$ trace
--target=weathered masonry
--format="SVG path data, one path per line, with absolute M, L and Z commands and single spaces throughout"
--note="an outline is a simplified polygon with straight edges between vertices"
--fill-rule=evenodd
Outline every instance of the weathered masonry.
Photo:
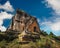
M 27 33 L 25 32 L 30 33 L 36 32 L 34 33 L 39 33 L 40 31 L 39 25 L 36 18 L 32 16 L 31 16 L 23 11 L 21 10 L 17 10 L 15 17 L 14 15 L 11 22 L 11 25 L 9 26 L 7 30 L 14 30 L 19 31 L 22 35 L 22 31 L 23 32 Z
M 7 29 L 16 30 L 22 32 L 22 31 L 27 30 L 31 32 L 40 32 L 40 29 L 38 25 L 37 20 L 35 17 L 31 16 L 24 12 L 19 10 L 18 9 L 16 15 L 12 18 L 12 22 L 9 28 Z

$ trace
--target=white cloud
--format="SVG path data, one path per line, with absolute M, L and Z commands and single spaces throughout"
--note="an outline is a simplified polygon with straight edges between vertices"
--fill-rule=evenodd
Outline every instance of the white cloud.
M 0 15 L 0 29 L 1 31 L 5 31 L 6 29 L 6 27 L 2 26 L 3 22 L 3 20 L 7 19 L 11 19 L 13 15 L 6 12 L 1 12 Z
M 45 0 L 46 5 L 47 7 L 51 7 L 55 12 L 57 15 L 60 15 L 60 0 Z
M 10 3 L 8 0 L 6 3 L 2 5 L 0 3 L 0 9 L 6 10 L 3 12 L 2 10 L 0 13 L 0 30 L 2 31 L 6 31 L 6 27 L 3 25 L 3 21 L 6 19 L 11 19 L 13 15 L 10 13 L 6 13 L 9 12 L 13 12 L 14 11 L 13 7 Z
M 2 31 L 6 31 L 6 27 L 2 26 L 0 26 L 0 30 Z
M 57 22 L 51 25 L 51 29 L 54 31 L 60 31 L 60 22 Z
M 46 6 L 46 7 L 51 8 L 52 8 L 53 12 L 52 10 L 53 14 L 52 12 L 52 17 L 48 18 L 52 20 L 47 21 L 49 20 L 45 19 L 45 21 L 41 23 L 41 27 L 42 26 L 44 25 L 46 28 L 45 27 L 46 31 L 49 27 L 49 30 L 56 32 L 55 31 L 57 32 L 60 31 L 60 0 L 45 0 L 44 2 Z M 47 29 L 47 27 L 48 27 L 48 28 Z
M 3 10 L 8 11 L 13 12 L 14 10 L 12 6 L 8 0 L 6 3 L 2 5 L 0 3 L 0 9 L 5 9 Z
M 54 24 L 52 21 L 51 29 L 55 31 L 60 31 L 60 17 L 58 17 L 54 19 Z
M 0 15 L 0 20 L 7 19 L 11 19 L 12 16 L 13 15 L 6 12 L 1 12 Z
M 51 31 L 60 31 L 60 22 L 59 21 L 54 23 L 50 21 L 45 21 L 47 22 L 43 22 L 42 21 L 41 26 L 44 26 L 46 30 L 47 30 L 49 27 Z
M 39 18 L 37 18 L 37 21 L 40 23 L 41 22 Z

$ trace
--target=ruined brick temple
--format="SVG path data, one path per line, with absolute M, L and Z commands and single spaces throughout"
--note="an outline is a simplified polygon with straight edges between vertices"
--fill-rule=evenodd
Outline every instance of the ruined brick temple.
M 25 34 L 22 36 L 24 36 L 29 33 L 37 33 L 37 35 L 40 31 L 39 25 L 36 18 L 28 14 L 21 10 L 17 10 L 15 16 L 13 16 L 11 23 L 7 30 L 15 30 L 20 32 L 19 36 L 21 37 L 19 37 L 21 41 L 22 39 L 20 38 L 24 38 L 20 35 Z

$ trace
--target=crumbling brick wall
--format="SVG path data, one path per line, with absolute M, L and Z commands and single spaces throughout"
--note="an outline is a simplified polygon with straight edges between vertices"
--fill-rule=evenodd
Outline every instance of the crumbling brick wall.
M 10 26 L 9 29 L 14 30 L 20 31 L 21 32 L 25 30 L 27 30 L 31 32 L 40 32 L 40 30 L 39 26 L 37 22 L 37 19 L 35 17 L 31 16 L 26 13 L 21 11 L 17 11 L 16 15 L 12 18 L 12 21 Z

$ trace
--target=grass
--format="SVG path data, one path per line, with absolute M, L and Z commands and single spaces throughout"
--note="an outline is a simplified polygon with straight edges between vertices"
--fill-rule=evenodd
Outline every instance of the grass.
M 47 35 L 45 36 L 41 34 L 39 39 L 36 40 L 36 42 L 32 42 L 32 41 L 27 44 L 21 44 L 18 42 L 18 38 L 14 38 L 16 39 L 10 41 L 10 39 L 8 43 L 5 39 L 4 41 L 4 39 L 0 41 L 0 48 L 60 48 L 60 39 L 59 41 L 60 36 L 59 38 L 56 36 L 51 35 Z M 2 35 L 3 37 L 4 33 L 0 33 L 0 35 Z M 0 38 L 2 38 L 1 36 Z

